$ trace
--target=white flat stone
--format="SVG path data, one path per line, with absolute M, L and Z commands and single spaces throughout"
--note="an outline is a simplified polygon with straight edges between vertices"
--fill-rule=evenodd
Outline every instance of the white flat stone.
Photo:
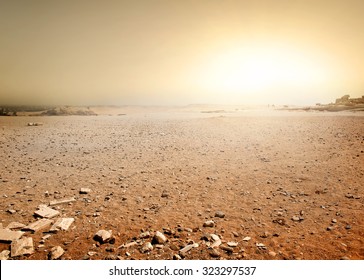
M 24 228 L 26 225 L 23 224 L 18 222 L 12 222 L 5 228 L 11 230 L 16 230 Z
M 13 241 L 21 238 L 24 233 L 25 232 L 17 231 L 12 231 L 8 229 L 0 229 L 0 241 L 8 242 L 12 242 Z
M 29 230 L 35 232 L 40 230 L 44 228 L 49 226 L 53 221 L 48 219 L 46 219 L 44 218 L 30 224 L 24 228 L 22 229 L 25 230 Z
M 13 257 L 25 255 L 29 255 L 34 253 L 33 239 L 30 237 L 26 237 L 28 238 L 24 238 L 17 240 L 13 241 L 11 245 L 11 257 Z
M 72 202 L 76 201 L 75 200 L 75 198 L 67 198 L 69 199 L 56 200 L 50 201 L 49 205 L 51 206 L 61 204 Z
M 34 212 L 35 215 L 43 218 L 52 218 L 58 215 L 59 215 L 59 211 L 55 210 L 44 205 L 40 205 L 38 208 L 40 209 Z
M 56 220 L 56 221 L 52 226 L 49 231 L 52 232 L 56 232 L 60 230 L 67 231 L 72 223 L 74 222 L 74 218 L 60 218 Z

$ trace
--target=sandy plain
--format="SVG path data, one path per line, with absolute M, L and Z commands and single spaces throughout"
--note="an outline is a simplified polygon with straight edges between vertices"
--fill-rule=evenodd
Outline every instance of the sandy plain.
M 0 224 L 4 228 L 13 221 L 27 225 L 37 220 L 34 214 L 40 204 L 49 205 L 50 201 L 72 198 L 76 201 L 50 206 L 61 213 L 51 221 L 61 217 L 76 219 L 68 230 L 50 234 L 46 240 L 41 238 L 48 234 L 49 227 L 33 233 L 26 231 L 24 237 L 33 237 L 34 253 L 9 259 L 48 259 L 51 248 L 59 245 L 64 251 L 61 259 L 241 259 L 364 259 L 364 112 L 293 112 L 270 110 L 207 110 L 196 107 L 188 108 L 126 108 L 92 108 L 99 116 L 32 116 L 0 117 Z M 99 229 L 112 230 L 112 242 L 101 243 L 93 239 Z M 154 244 L 153 237 L 157 231 L 162 232 L 168 240 L 162 244 Z M 0 242 L 0 252 L 12 248 L 10 243 Z M 222 244 L 211 249 L 215 236 L 210 234 L 217 235 Z M 142 252 L 147 242 L 152 242 L 153 250 Z M 198 243 L 187 252 L 181 253 L 181 248 Z M 80 188 L 89 188 L 91 192 L 80 195 Z M 26 126 L 30 122 L 42 122 L 42 126 Z M 210 220 L 214 222 L 213 227 L 205 227 L 204 223 Z

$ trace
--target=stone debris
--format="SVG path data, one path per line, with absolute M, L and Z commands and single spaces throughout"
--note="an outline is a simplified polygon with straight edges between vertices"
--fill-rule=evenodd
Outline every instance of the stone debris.
M 222 218 L 224 218 L 225 217 L 225 213 L 221 211 L 217 211 L 215 214 L 215 217 Z
M 237 247 L 238 243 L 239 242 L 227 242 L 227 245 L 230 247 Z
M 252 239 L 250 238 L 252 237 L 246 236 L 248 237 L 243 238 L 243 241 L 247 241 L 246 242 Z
M 0 254 L 0 260 L 8 260 L 10 255 L 10 251 L 8 250 L 3 250 Z
M 208 253 L 209 253 L 211 257 L 217 258 L 221 256 L 220 252 L 217 250 L 213 248 L 208 248 Z
M 256 246 L 260 249 L 266 249 L 266 246 L 262 243 L 256 243 Z
M 149 252 L 153 250 L 153 246 L 150 242 L 146 242 L 141 249 L 140 248 L 141 253 L 145 253 Z
M 233 248 L 232 248 L 228 246 L 222 245 L 218 248 L 220 248 L 225 251 L 229 253 L 232 253 L 233 252 Z
M 301 216 L 293 216 L 292 219 L 294 221 L 298 221 L 298 222 L 303 220 L 305 219 Z
M 7 242 L 11 242 L 19 239 L 23 236 L 24 232 L 18 231 L 12 231 L 8 229 L 0 229 L 0 241 Z
M 223 242 L 219 239 L 215 241 L 209 246 L 212 248 L 219 247 L 222 243 Z
M 27 237 L 17 240 L 13 241 L 11 244 L 11 257 L 15 257 L 25 255 L 29 255 L 34 253 L 34 250 L 33 241 L 32 237 Z
M 157 231 L 154 236 L 153 239 L 152 243 L 157 244 L 164 244 L 167 240 L 166 236 L 162 233 L 158 231 Z
M 215 222 L 211 220 L 207 221 L 205 221 L 203 225 L 203 227 L 214 227 L 215 226 Z
M 147 231 L 142 233 L 138 236 L 142 239 L 149 238 L 151 236 L 149 231 Z
M 67 203 L 74 202 L 75 200 L 75 198 L 67 198 L 69 199 L 56 200 L 50 201 L 49 204 L 51 206 L 62 204 Z
M 35 222 L 34 222 L 23 228 L 23 230 L 29 231 L 36 232 L 42 229 L 47 227 L 52 224 L 53 221 L 49 219 L 44 218 L 39 220 L 38 220 Z
M 62 247 L 58 246 L 54 247 L 50 250 L 48 257 L 51 260 L 55 260 L 60 258 L 64 253 L 64 249 Z
M 23 224 L 18 222 L 11 222 L 6 228 L 6 229 L 13 230 L 18 230 L 24 228 L 26 225 Z
M 277 254 L 275 252 L 271 251 L 270 250 L 268 254 L 270 255 L 268 256 L 275 257 L 276 257 Z
M 16 212 L 16 210 L 12 209 L 8 209 L 7 212 L 11 214 L 15 214 Z
M 110 230 L 108 231 L 104 230 L 100 230 L 95 234 L 94 238 L 95 240 L 100 242 L 101 244 L 104 243 L 111 243 L 115 240 L 112 236 L 112 231 Z
M 59 211 L 53 209 L 48 207 L 45 205 L 39 205 L 38 208 L 40 210 L 35 211 L 34 214 L 36 216 L 38 216 L 42 218 L 48 218 L 50 219 L 58 215 L 59 215 Z
M 199 244 L 197 243 L 192 243 L 194 244 L 190 244 L 186 246 L 179 251 L 180 255 L 183 256 L 189 251 L 194 248 L 200 247 L 199 246 Z
M 173 260 L 182 260 L 181 256 L 177 254 L 174 254 L 173 256 Z
M 29 126 L 41 126 L 44 124 L 40 122 L 30 122 L 26 125 Z
M 87 194 L 91 192 L 91 189 L 87 188 L 81 188 L 80 190 L 80 194 Z
M 216 241 L 221 239 L 220 238 L 218 235 L 214 234 L 210 234 L 210 237 L 212 241 Z
M 60 218 L 56 220 L 56 221 L 52 226 L 49 231 L 52 232 L 56 232 L 60 230 L 67 231 L 72 223 L 74 222 L 74 218 Z
M 125 248 L 129 248 L 133 246 L 136 246 L 138 243 L 134 241 L 133 241 L 131 242 L 130 242 L 126 244 L 120 245 L 117 249 Z

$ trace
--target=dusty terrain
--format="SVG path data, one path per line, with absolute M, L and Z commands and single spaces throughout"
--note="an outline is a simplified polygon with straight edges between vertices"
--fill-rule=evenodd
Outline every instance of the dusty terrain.
M 49 230 L 49 226 L 33 233 L 26 231 L 23 237 L 33 237 L 34 253 L 9 258 L 14 259 L 48 259 L 51 248 L 59 245 L 64 251 L 61 259 L 297 259 L 364 259 L 364 116 L 362 112 L 350 113 L 254 111 L 209 111 L 181 109 L 157 110 L 124 108 L 119 111 L 93 108 L 99 116 L 37 116 L 0 117 L 0 227 L 4 228 L 13 221 L 27 225 L 37 220 L 34 214 L 40 204 L 48 205 L 53 200 L 75 198 L 73 202 L 49 206 L 61 213 L 51 221 L 61 217 L 76 219 L 67 230 L 49 234 L 49 238 L 41 240 Z M 112 239 L 104 243 L 93 240 L 95 235 L 100 229 L 112 231 Z M 157 244 L 153 238 L 158 230 L 168 239 Z M 0 242 L 0 251 L 11 249 L 11 242 Z M 189 244 L 194 244 L 188 252 L 179 251 Z M 90 188 L 90 193 L 80 194 L 80 188 Z M 203 224 L 211 219 L 214 227 L 207 227 Z M 40 126 L 26 126 L 30 122 L 40 122 Z M 143 248 L 148 241 L 152 243 L 150 250 Z

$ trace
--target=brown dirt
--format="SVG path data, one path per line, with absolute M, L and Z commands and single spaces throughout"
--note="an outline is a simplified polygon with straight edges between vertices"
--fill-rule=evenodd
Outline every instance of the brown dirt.
M 0 117 L 0 221 L 5 228 L 12 221 L 28 224 L 36 220 L 33 215 L 39 204 L 48 204 L 51 200 L 75 197 L 75 202 L 53 207 L 61 212 L 60 217 L 72 217 L 76 219 L 68 231 L 55 233 L 39 248 L 43 232 L 25 233 L 34 239 L 35 253 L 18 259 L 46 259 L 51 248 L 59 245 L 66 250 L 63 259 L 172 259 L 179 249 L 192 242 L 200 243 L 185 255 L 184 259 L 212 259 L 203 236 L 209 233 L 217 233 L 224 243 L 235 240 L 238 244 L 231 253 L 219 248 L 220 259 L 364 259 L 364 115 L 360 113 L 263 112 L 237 111 L 233 113 L 202 113 L 198 110 L 154 111 L 141 109 L 137 112 L 129 109 L 127 115 L 119 116 L 113 111 L 113 116 Z M 165 231 L 168 241 L 160 248 L 155 248 L 149 253 L 140 253 L 141 244 L 152 239 L 139 240 L 139 234 L 144 231 Z M 101 244 L 92 239 L 99 229 L 112 230 L 115 240 L 115 244 Z M 139 244 L 127 249 L 117 247 L 134 240 Z M 215 220 L 215 227 L 207 228 L 202 225 L 207 220 Z M 80 188 L 91 188 L 90 194 L 79 194 Z M 27 126 L 27 122 L 42 122 L 42 126 Z M 0 251 L 10 248 L 10 244 L 0 243 Z M 214 217 L 218 210 L 225 214 L 224 218 Z M 256 243 L 263 243 L 266 248 L 258 248 Z M 291 220 L 293 216 L 301 217 L 300 221 Z M 8 209 L 17 210 L 14 214 L 9 214 Z M 248 241 L 242 241 L 247 236 L 252 238 Z

